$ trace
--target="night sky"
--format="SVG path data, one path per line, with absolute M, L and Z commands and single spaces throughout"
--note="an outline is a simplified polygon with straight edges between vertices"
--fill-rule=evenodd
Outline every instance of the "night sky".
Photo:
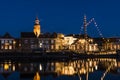
M 95 20 L 98 26 L 104 37 L 115 37 L 119 36 L 120 38 L 120 0 L 1 0 L 0 3 L 0 35 L 2 35 L 6 32 L 9 32 L 12 36 L 16 37 L 20 37 L 20 32 L 29 32 L 33 31 L 33 29 L 34 21 L 37 15 L 40 20 L 41 28 L 42 33 L 49 32 L 55 32 L 67 34 L 72 34 L 70 33 L 78 34 L 81 32 L 80 29 L 83 23 L 83 19 L 84 13 L 87 17 L 88 22 L 91 18 L 95 18 Z M 93 37 L 99 37 L 99 35 L 96 28 L 92 22 L 88 27 L 88 29 L 87 30 L 89 35 Z

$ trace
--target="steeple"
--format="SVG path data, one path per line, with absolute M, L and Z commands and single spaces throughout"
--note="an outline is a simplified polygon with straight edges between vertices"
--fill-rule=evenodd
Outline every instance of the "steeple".
M 39 36 L 41 32 L 40 25 L 39 21 L 40 22 L 38 18 L 39 17 L 36 17 L 34 25 L 34 27 L 33 31 L 37 38 L 38 36 L 39 38 Z
M 36 15 L 35 24 L 35 25 L 39 25 L 39 21 L 40 22 L 37 16 Z

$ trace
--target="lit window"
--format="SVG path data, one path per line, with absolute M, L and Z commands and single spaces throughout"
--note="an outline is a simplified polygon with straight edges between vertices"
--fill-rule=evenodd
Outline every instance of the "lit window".
M 2 40 L 1 43 L 4 44 L 4 40 Z
M 12 46 L 9 46 L 10 51 L 12 48 Z
M 54 45 L 51 45 L 51 49 L 54 49 Z
M 2 47 L 1 45 L 1 49 L 4 49 L 3 45 Z
M 51 43 L 54 43 L 54 40 L 51 40 Z
M 39 47 L 42 47 L 42 43 L 39 43 Z
M 12 42 L 12 40 L 9 40 L 10 45 Z
M 21 44 L 18 45 L 21 46 Z
M 8 47 L 9 46 L 5 45 L 5 49 L 8 49 Z

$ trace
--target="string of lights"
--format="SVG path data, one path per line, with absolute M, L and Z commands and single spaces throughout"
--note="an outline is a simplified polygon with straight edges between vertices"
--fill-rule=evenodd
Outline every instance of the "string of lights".
M 93 18 L 85 25 L 87 26 L 91 24 L 93 22 L 95 27 L 96 27 L 97 30 L 101 38 L 104 39 L 103 35 L 98 26 L 94 18 Z M 82 33 L 84 26 L 83 28 L 83 24 L 80 30 L 80 33 Z M 86 30 L 87 32 L 87 27 Z

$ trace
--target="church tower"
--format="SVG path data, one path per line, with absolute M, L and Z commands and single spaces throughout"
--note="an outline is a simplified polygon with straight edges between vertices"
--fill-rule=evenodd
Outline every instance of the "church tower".
M 33 31 L 36 36 L 36 37 L 40 37 L 39 36 L 41 32 L 40 26 L 39 22 L 40 22 L 38 18 L 39 17 L 36 17 L 34 27 Z

